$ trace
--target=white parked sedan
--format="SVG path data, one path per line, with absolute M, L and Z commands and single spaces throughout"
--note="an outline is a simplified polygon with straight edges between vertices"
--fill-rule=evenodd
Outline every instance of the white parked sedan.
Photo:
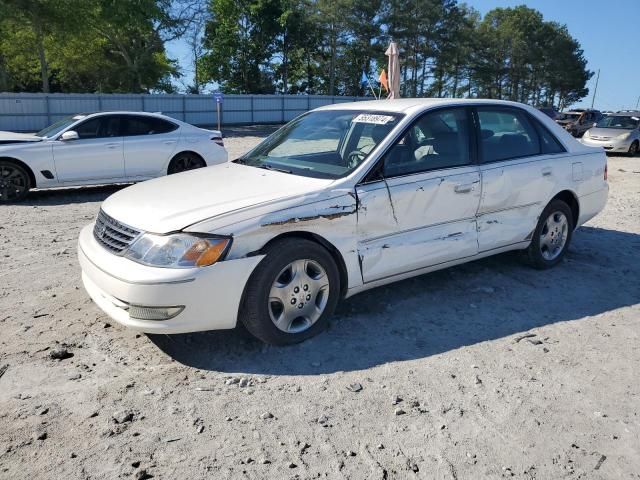
M 19 201 L 27 195 L 30 189 L 99 184 L 137 182 L 159 176 L 226 162 L 228 158 L 220 132 L 202 129 L 160 114 L 136 112 L 102 112 L 71 116 L 56 123 L 33 135 L 0 132 L 0 203 Z
M 121 324 L 143 332 L 170 333 L 233 328 L 239 319 L 258 339 L 275 344 L 297 343 L 324 330 L 338 300 L 374 287 L 506 251 L 522 249 L 533 266 L 546 269 L 559 263 L 567 250 L 574 230 L 602 210 L 608 193 L 606 154 L 582 145 L 544 114 L 516 102 L 438 99 L 403 99 L 334 105 L 320 108 L 294 119 L 241 158 L 223 165 L 146 182 L 118 191 L 104 202 L 96 222 L 82 229 L 78 248 L 84 286 L 97 305 Z

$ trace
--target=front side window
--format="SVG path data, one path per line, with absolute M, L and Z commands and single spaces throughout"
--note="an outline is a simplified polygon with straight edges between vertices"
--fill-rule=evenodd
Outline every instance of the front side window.
M 120 117 L 116 115 L 108 115 L 90 119 L 76 126 L 73 130 L 77 132 L 80 139 L 108 138 L 113 137 L 120 136 Z
M 470 143 L 469 126 L 467 111 L 461 108 L 438 110 L 424 114 L 410 127 L 405 135 L 397 142 L 391 148 L 384 157 L 383 164 L 383 174 L 385 178 L 412 174 L 437 169 L 449 168 L 467 165 L 471 163 L 469 144 Z
M 369 155 L 376 146 L 386 137 L 402 118 L 402 114 L 359 110 L 321 110 L 310 112 L 290 122 L 235 162 L 261 168 L 278 170 L 298 175 L 320 178 L 339 178 L 347 175 L 356 169 Z
M 477 108 L 480 130 L 480 140 L 483 163 L 537 155 L 541 153 L 539 139 L 535 129 L 528 119 L 525 113 L 516 110 L 506 109 Z

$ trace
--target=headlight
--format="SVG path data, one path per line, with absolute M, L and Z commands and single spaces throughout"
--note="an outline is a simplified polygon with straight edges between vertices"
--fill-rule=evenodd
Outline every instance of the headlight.
M 625 140 L 629 138 L 631 134 L 631 132 L 627 132 L 629 133 L 624 133 L 614 138 L 617 140 Z
M 211 265 L 222 259 L 226 253 L 231 242 L 230 238 L 200 234 L 179 233 L 167 235 L 158 235 L 145 233 L 128 248 L 125 257 L 142 264 L 156 267 L 183 268 L 202 267 Z
M 584 135 L 585 138 L 590 138 L 590 134 L 589 132 L 591 131 L 587 130 Z

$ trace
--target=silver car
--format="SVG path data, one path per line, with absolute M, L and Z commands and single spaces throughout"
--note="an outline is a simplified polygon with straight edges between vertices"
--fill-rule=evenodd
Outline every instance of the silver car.
M 602 147 L 608 152 L 615 153 L 613 152 L 627 153 L 633 156 L 640 150 L 640 115 L 637 113 L 621 113 L 605 116 L 590 129 L 585 133 L 581 140 L 585 145 Z

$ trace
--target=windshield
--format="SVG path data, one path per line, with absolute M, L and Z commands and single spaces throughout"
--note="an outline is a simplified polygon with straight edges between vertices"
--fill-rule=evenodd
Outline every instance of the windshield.
M 36 136 L 44 138 L 51 138 L 55 136 L 65 129 L 69 126 L 76 122 L 79 119 L 76 117 L 67 117 L 57 122 L 56 122 L 35 134 Z
M 334 179 L 347 175 L 358 167 L 399 122 L 403 115 L 393 113 L 358 110 L 322 110 L 308 113 L 292 121 L 280 129 L 236 162 L 260 168 L 272 169 L 303 176 Z
M 629 129 L 633 129 L 638 127 L 640 121 L 640 117 L 624 116 L 614 115 L 610 115 L 605 117 L 599 121 L 595 127 L 602 128 Z
M 559 113 L 557 117 L 556 116 L 556 120 L 576 120 L 580 117 L 580 113 Z

